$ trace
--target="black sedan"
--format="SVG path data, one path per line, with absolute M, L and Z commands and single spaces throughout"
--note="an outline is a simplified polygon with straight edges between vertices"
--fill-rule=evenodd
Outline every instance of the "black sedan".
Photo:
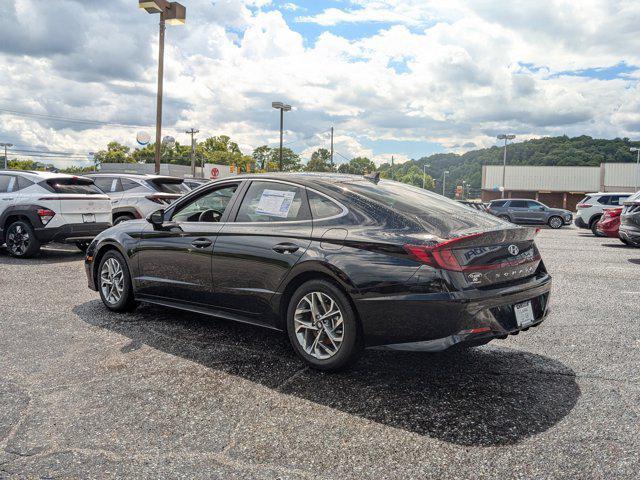
M 103 232 L 90 244 L 85 261 L 89 287 L 99 292 L 106 307 L 115 311 L 129 311 L 142 301 L 286 331 L 296 353 L 317 369 L 337 370 L 353 362 L 365 347 L 384 345 L 396 349 L 439 351 L 457 344 L 475 346 L 539 325 L 547 315 L 551 281 L 534 242 L 535 228 L 522 228 L 422 189 L 372 176 L 316 174 L 272 174 L 242 176 L 208 183 L 184 196 L 166 209 L 156 211 L 145 220 L 125 222 Z

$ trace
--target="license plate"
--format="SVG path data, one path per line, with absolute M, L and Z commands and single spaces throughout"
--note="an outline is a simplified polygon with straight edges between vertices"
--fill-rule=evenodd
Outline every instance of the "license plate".
M 84 224 L 85 223 L 95 223 L 95 215 L 93 214 L 83 214 L 82 216 Z
M 518 327 L 524 327 L 533 323 L 535 319 L 532 308 L 531 301 L 527 301 L 514 305 L 514 309 L 516 320 Z

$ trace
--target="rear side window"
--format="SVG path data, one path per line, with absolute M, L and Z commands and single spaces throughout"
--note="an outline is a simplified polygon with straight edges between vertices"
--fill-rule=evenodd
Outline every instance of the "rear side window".
M 606 195 L 608 196 L 603 196 L 598 199 L 597 202 L 600 204 L 605 205 L 609 205 L 610 203 L 611 196 L 610 196 Z
M 32 185 L 34 185 L 34 182 L 23 177 L 17 177 L 17 188 L 20 190 L 24 189 Z
M 124 191 L 125 191 L 140 187 L 141 185 L 138 183 L 132 180 L 125 178 L 124 178 L 120 180 L 123 192 Z
M 592 196 L 586 196 L 579 202 L 577 203 L 585 204 L 590 203 L 591 197 Z
M 330 199 L 324 196 L 311 191 L 307 190 L 308 199 L 313 219 L 320 219 L 332 217 L 342 214 L 343 209 Z
M 94 180 L 96 186 L 101 190 L 106 193 L 118 192 L 122 190 L 120 179 L 112 177 L 95 177 Z
M 17 190 L 16 176 L 8 175 L 0 175 L 0 193 L 8 193 Z
M 274 222 L 307 220 L 311 219 L 308 205 L 303 201 L 302 188 L 291 185 L 271 182 L 253 181 L 247 191 L 241 204 L 235 222 Z
M 505 205 L 506 201 L 507 200 L 501 200 L 497 201 L 492 201 L 490 204 L 491 207 L 502 207 Z
M 188 186 L 184 185 L 182 180 L 176 181 L 150 180 L 147 182 L 156 190 L 163 193 L 178 194 L 183 194 L 189 191 Z
M 87 179 L 65 178 L 60 179 L 52 179 L 45 182 L 53 192 L 63 194 L 86 194 L 90 195 L 101 194 L 103 193 L 93 182 Z

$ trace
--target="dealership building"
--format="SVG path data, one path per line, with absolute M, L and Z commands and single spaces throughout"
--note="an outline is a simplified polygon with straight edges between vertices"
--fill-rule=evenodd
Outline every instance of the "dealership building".
M 537 200 L 551 207 L 565 208 L 571 210 L 575 210 L 576 205 L 587 193 L 596 192 L 636 192 L 639 179 L 638 168 L 635 163 L 603 163 L 599 166 L 507 166 L 505 172 L 504 198 L 527 198 Z M 484 165 L 482 172 L 482 201 L 488 201 L 501 198 L 501 187 L 503 180 L 503 165 Z

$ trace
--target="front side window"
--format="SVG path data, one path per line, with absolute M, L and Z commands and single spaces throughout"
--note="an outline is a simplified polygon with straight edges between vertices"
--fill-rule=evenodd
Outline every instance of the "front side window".
M 231 184 L 208 192 L 183 206 L 173 215 L 172 220 L 177 221 L 206 222 L 218 222 L 227 208 L 234 194 L 238 187 L 238 184 Z
M 122 190 L 124 191 L 131 190 L 137 188 L 142 186 L 137 182 L 133 180 L 125 178 L 124 178 L 122 179 L 121 180 Z
M 303 200 L 302 189 L 292 185 L 270 182 L 253 181 L 245 195 L 236 218 L 236 222 L 274 222 L 310 220 L 309 208 Z
M 527 203 L 526 201 L 518 200 L 514 200 L 510 202 L 509 207 L 512 208 L 527 208 Z
M 504 206 L 506 202 L 505 200 L 501 200 L 499 201 L 492 201 L 490 205 L 491 205 L 491 207 L 499 208 L 500 207 L 504 207 Z
M 541 210 L 543 209 L 543 205 L 537 202 L 533 201 L 529 201 L 528 200 L 527 205 L 529 209 L 537 210 Z
M 108 177 L 95 177 L 93 179 L 96 186 L 105 193 L 111 193 L 115 192 L 122 191 L 120 180 L 118 178 Z

